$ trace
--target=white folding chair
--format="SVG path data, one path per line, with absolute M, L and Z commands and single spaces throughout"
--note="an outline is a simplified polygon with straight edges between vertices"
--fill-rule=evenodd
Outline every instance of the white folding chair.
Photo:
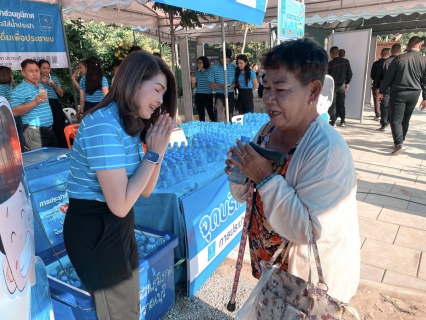
M 78 123 L 78 120 L 76 115 L 76 111 L 72 108 L 64 108 L 63 111 L 67 119 L 69 124 L 74 124 Z
M 243 125 L 244 119 L 244 115 L 235 115 L 237 116 L 233 116 L 231 119 L 231 122 L 234 123 L 241 123 L 239 124 Z

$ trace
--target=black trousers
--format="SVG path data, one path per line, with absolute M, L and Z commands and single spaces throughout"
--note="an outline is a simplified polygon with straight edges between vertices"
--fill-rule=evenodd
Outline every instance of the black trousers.
M 84 113 L 85 113 L 90 110 L 94 108 L 99 102 L 93 102 L 85 101 L 84 104 Z
M 52 127 L 37 127 L 23 124 L 23 132 L 25 143 L 30 149 L 30 150 L 34 150 L 39 149 L 43 147 L 58 147 L 58 143 Z
M 198 113 L 200 122 L 201 121 L 205 121 L 205 111 L 206 109 L 211 122 L 215 122 L 216 121 L 214 112 L 213 103 L 213 94 L 209 94 L 197 93 L 195 95 L 195 103 Z
M 337 119 L 337 115 L 339 115 L 341 119 L 341 122 L 345 122 L 345 84 L 342 85 L 342 86 L 335 88 L 333 97 L 333 101 L 328 111 L 330 117 L 330 121 L 333 125 L 335 123 Z
M 374 107 L 375 116 L 377 117 L 381 117 L 381 103 L 378 96 L 379 94 L 379 88 L 375 88 L 373 85 L 372 90 L 372 91 Z
M 64 129 L 66 125 L 66 121 L 67 119 L 63 111 L 59 101 L 58 99 L 49 99 L 49 102 L 51 109 L 54 121 L 52 127 L 58 142 L 58 147 L 63 148 L 68 148 L 68 145 L 65 137 L 64 130 Z
M 30 151 L 30 149 L 28 145 L 26 144 L 25 139 L 23 132 L 23 124 L 21 116 L 16 116 L 18 117 L 14 117 L 17 131 L 18 132 L 18 136 L 20 143 L 21 152 L 23 153 L 29 151 Z
M 253 93 L 252 89 L 240 89 L 242 88 L 238 89 L 238 101 L 237 99 L 239 114 L 253 113 L 254 109 Z
M 259 98 L 262 98 L 263 96 L 264 86 L 261 84 L 259 84 L 258 91 Z
M 134 230 L 134 212 L 132 208 L 125 218 L 120 218 L 112 213 L 105 202 L 70 198 L 63 231 L 66 250 L 70 260 L 77 274 L 91 295 L 95 303 L 96 312 L 99 320 L 122 319 L 139 319 L 140 302 L 139 297 L 139 278 L 138 253 Z
M 387 92 L 383 94 L 383 97 L 380 103 L 380 108 L 381 118 L 380 122 L 382 127 L 385 127 L 389 125 L 389 107 L 390 91 L 387 91 Z
M 396 145 L 402 144 L 405 139 L 409 126 L 409 122 L 415 107 L 419 99 L 420 91 L 399 91 L 395 92 L 391 92 L 390 97 L 390 124 L 392 132 L 394 143 Z

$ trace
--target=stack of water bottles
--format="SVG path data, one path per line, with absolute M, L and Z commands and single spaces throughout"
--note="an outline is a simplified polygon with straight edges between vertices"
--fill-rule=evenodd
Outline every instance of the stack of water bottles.
M 86 290 L 83 285 L 81 281 L 77 275 L 74 268 L 70 262 L 62 262 L 61 264 L 57 263 L 56 268 L 51 269 L 49 273 L 52 277 L 78 288 L 84 290 Z
M 160 236 L 147 235 L 141 231 L 137 231 L 136 233 L 135 231 L 136 240 L 138 248 L 138 256 L 139 260 L 143 259 L 146 256 L 153 252 L 157 251 L 159 247 L 167 242 L 171 239 L 169 235 L 167 233 L 164 237 Z
M 227 157 L 227 153 L 232 145 L 235 145 L 235 141 L 243 136 L 248 137 L 250 142 L 259 130 L 270 118 L 264 113 L 250 113 L 244 115 L 243 123 L 206 122 L 194 121 L 182 124 L 181 127 L 185 134 L 188 144 L 175 142 L 172 146 L 170 143 L 165 154 L 158 181 L 157 188 L 166 188 L 171 187 L 200 172 L 204 172 L 211 163 L 218 163 L 219 166 L 224 167 L 224 162 Z

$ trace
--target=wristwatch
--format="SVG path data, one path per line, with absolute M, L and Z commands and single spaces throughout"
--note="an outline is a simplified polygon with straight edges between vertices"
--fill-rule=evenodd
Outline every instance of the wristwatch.
M 161 163 L 161 158 L 159 154 L 152 151 L 147 151 L 147 152 L 144 158 L 147 162 L 153 163 L 157 165 Z

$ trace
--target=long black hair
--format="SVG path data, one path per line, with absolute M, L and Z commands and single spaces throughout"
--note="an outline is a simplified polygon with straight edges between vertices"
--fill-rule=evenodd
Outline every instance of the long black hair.
M 172 117 L 176 115 L 177 101 L 177 91 L 176 82 L 173 74 L 167 65 L 162 59 L 157 57 L 146 51 L 140 50 L 132 53 L 127 56 L 120 65 L 109 92 L 103 100 L 94 108 L 87 112 L 92 113 L 96 110 L 107 106 L 112 102 L 116 102 L 118 106 L 123 126 L 127 134 L 134 136 L 140 133 L 143 142 L 145 138 L 146 132 L 150 125 L 155 123 L 161 114 L 168 113 Z M 140 107 L 137 101 L 135 101 L 135 95 L 141 85 L 146 81 L 151 79 L 160 73 L 164 74 L 167 80 L 167 90 L 164 95 L 163 100 L 163 104 L 155 110 L 150 119 L 141 119 L 138 111 Z
M 85 61 L 86 63 L 86 73 L 85 86 L 86 86 L 85 90 L 87 94 L 93 95 L 95 91 L 100 90 L 102 90 L 102 81 L 103 75 L 99 59 L 93 56 L 91 56 Z
M 244 68 L 244 74 L 246 85 L 247 87 L 251 77 L 250 67 L 249 65 L 247 56 L 243 54 L 241 54 L 236 57 L 237 67 L 235 73 L 235 78 L 237 86 L 238 87 L 239 87 L 239 83 L 238 81 L 241 71 L 238 67 L 238 60 L 242 60 L 242 61 L 246 62 L 246 64 Z

